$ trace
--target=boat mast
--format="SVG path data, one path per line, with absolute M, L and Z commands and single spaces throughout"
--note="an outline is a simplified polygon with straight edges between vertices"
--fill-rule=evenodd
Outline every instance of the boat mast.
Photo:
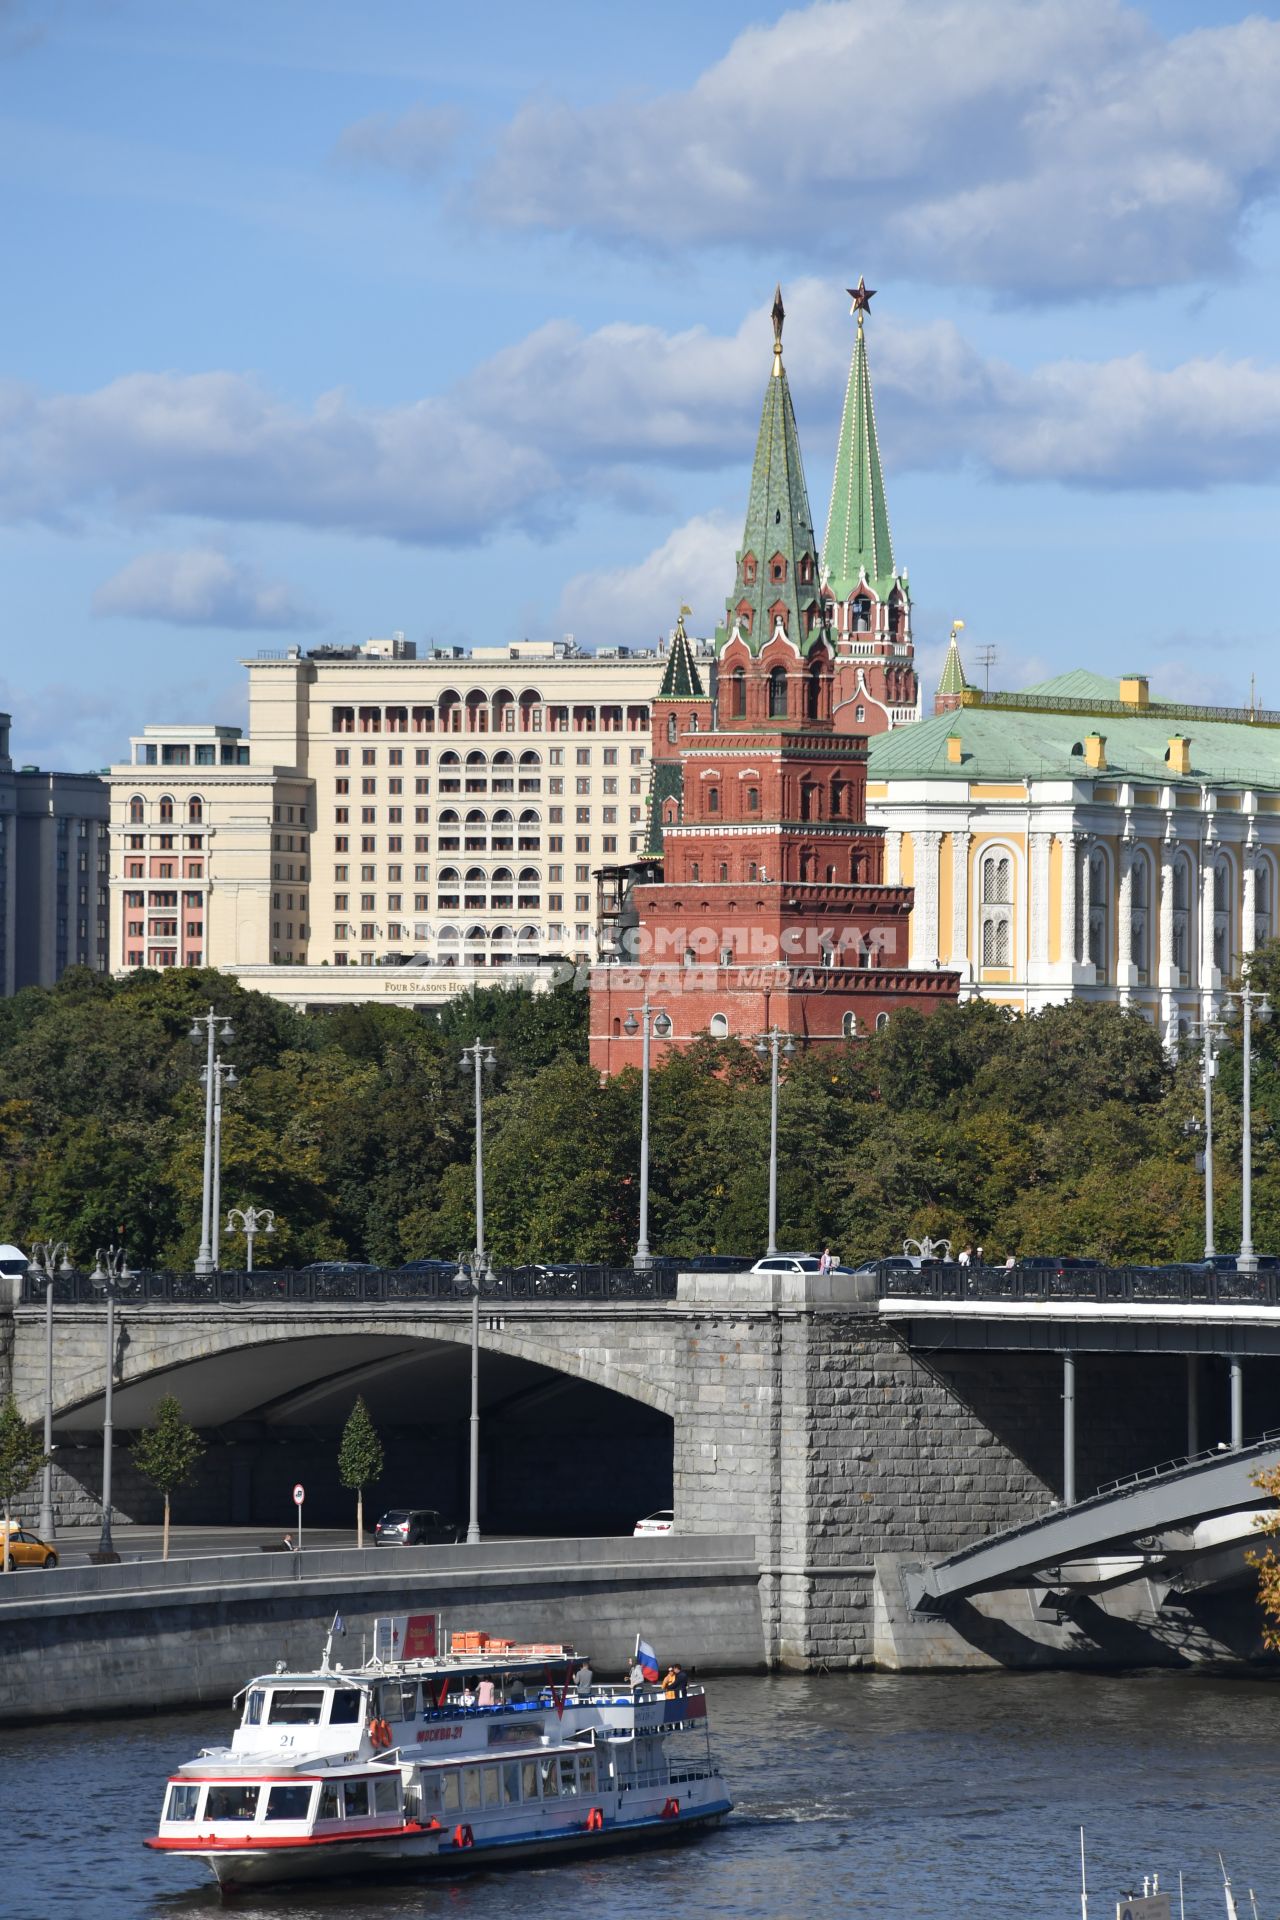
M 1235 1901 L 1232 1892 L 1230 1879 L 1221 1852 L 1218 1856 L 1223 1877 L 1225 1902 L 1228 1920 L 1239 1920 Z
M 1085 1831 L 1083 1825 L 1079 1829 L 1080 1838 L 1081 1894 L 1081 1920 L 1088 1920 L 1088 1901 L 1085 1858 Z

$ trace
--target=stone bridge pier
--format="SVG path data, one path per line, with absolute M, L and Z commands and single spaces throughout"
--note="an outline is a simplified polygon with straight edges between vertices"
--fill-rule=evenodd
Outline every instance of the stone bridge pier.
M 867 1663 L 872 1652 L 874 1558 L 878 1553 L 945 1553 L 1044 1510 L 1056 1493 L 1060 1402 L 1042 1375 L 1020 1368 L 1017 1356 L 915 1354 L 848 1276 L 681 1275 L 676 1298 L 486 1302 L 481 1324 L 483 1523 L 490 1531 L 548 1531 L 546 1488 L 609 1488 L 613 1528 L 559 1523 L 568 1531 L 619 1530 L 620 1518 L 673 1502 L 680 1533 L 754 1535 L 766 1646 L 773 1664 L 799 1668 Z M 269 1304 L 126 1302 L 118 1312 L 114 1364 L 117 1444 L 175 1392 L 188 1418 L 210 1438 L 197 1509 L 179 1517 L 221 1522 L 269 1518 L 262 1503 L 246 1508 L 246 1486 L 270 1480 L 270 1512 L 283 1526 L 290 1517 L 286 1490 L 293 1478 L 333 1473 L 334 1440 L 357 1391 L 390 1428 L 414 1472 L 380 1488 L 383 1502 L 448 1506 L 439 1486 L 464 1484 L 470 1317 L 466 1302 Z M 96 1512 L 105 1377 L 105 1311 L 93 1302 L 58 1305 L 55 1334 L 55 1430 L 59 1442 L 57 1508 L 61 1524 Z M 36 1303 L 14 1305 L 0 1328 L 0 1390 L 7 1370 L 24 1417 L 36 1420 L 44 1410 L 44 1314 Z M 132 1518 L 154 1517 L 117 1450 L 116 1510 Z

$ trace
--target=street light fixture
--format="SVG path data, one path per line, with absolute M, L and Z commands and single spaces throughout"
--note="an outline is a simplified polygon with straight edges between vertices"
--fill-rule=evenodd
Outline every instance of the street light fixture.
M 469 1438 L 469 1512 L 467 1544 L 480 1543 L 479 1510 L 479 1438 L 480 1416 L 479 1385 L 479 1305 L 481 1286 L 488 1267 L 488 1257 L 485 1247 L 482 1098 L 484 1073 L 494 1071 L 496 1056 L 492 1047 L 484 1046 L 478 1036 L 471 1046 L 464 1049 L 459 1064 L 461 1071 L 472 1070 L 474 1075 L 475 1175 L 475 1204 L 476 1242 L 470 1279 L 472 1305 L 471 1328 L 471 1404 Z
M 45 1280 L 45 1356 L 44 1459 L 39 1527 L 41 1538 L 50 1542 L 55 1538 L 52 1505 L 53 1327 L 54 1275 L 70 1275 L 74 1270 L 69 1257 L 67 1242 L 34 1243 L 29 1263 L 30 1270 Z
M 789 1057 L 795 1053 L 794 1037 L 775 1023 L 766 1032 L 755 1037 L 754 1049 L 761 1058 L 771 1057 L 771 1090 L 768 1217 L 768 1242 L 766 1257 L 777 1253 L 778 1116 L 779 1108 L 779 1056 Z
M 633 1265 L 637 1271 L 647 1270 L 652 1264 L 648 1233 L 649 1193 L 649 1146 L 651 1034 L 663 1037 L 671 1032 L 670 1015 L 650 1005 L 647 990 L 640 1008 L 629 1008 L 623 1026 L 630 1038 L 642 1030 L 642 1110 L 641 1115 L 639 1236 Z
M 193 1043 L 206 1045 L 206 1064 L 200 1075 L 205 1088 L 205 1127 L 202 1198 L 201 1243 L 195 1263 L 196 1274 L 207 1275 L 217 1271 L 219 1214 L 217 1192 L 220 1182 L 220 1159 L 221 1089 L 224 1073 L 231 1074 L 227 1084 L 235 1084 L 234 1070 L 220 1061 L 217 1054 L 218 1040 L 228 1041 L 234 1036 L 230 1019 L 219 1017 L 212 1005 L 206 1015 L 194 1017 L 189 1036 Z M 219 1165 L 215 1175 L 215 1130 Z
M 1188 1131 L 1195 1131 L 1198 1124 L 1204 1134 L 1204 1258 L 1211 1259 L 1215 1254 L 1213 1135 L 1213 1083 L 1217 1070 L 1217 1053 L 1226 1033 L 1213 1017 L 1203 1021 L 1192 1034 L 1202 1042 L 1202 1078 L 1204 1101 L 1203 1121 L 1199 1123 L 1188 1123 Z
M 111 1528 L 112 1500 L 113 1394 L 115 1354 L 115 1296 L 121 1286 L 138 1276 L 128 1268 L 124 1247 L 110 1247 L 97 1249 L 95 1267 L 90 1277 L 93 1285 L 107 1294 L 107 1333 L 103 1436 L 102 1513 L 100 1538 L 97 1552 L 90 1557 L 97 1563 L 116 1562 L 119 1558 L 113 1547 Z
M 260 1231 L 271 1237 L 275 1231 L 275 1214 L 272 1208 L 257 1208 L 251 1205 L 244 1208 L 232 1208 L 228 1211 L 226 1230 L 229 1235 L 235 1230 L 238 1221 L 247 1243 L 247 1272 L 254 1272 L 254 1240 Z
M 1225 1002 L 1238 1002 L 1242 1015 L 1243 1083 L 1242 1138 L 1242 1229 L 1240 1253 L 1237 1262 L 1237 1271 L 1248 1274 L 1257 1273 L 1257 1260 L 1252 1239 L 1252 1152 L 1251 1119 L 1252 1024 L 1255 1017 L 1261 1022 L 1268 1020 L 1272 1010 L 1265 991 L 1257 993 L 1246 974 L 1240 988 L 1223 991 L 1222 997 Z

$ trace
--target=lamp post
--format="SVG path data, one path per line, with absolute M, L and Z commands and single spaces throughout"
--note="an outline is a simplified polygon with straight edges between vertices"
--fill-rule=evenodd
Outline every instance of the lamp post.
M 623 1030 L 632 1038 L 639 1030 L 642 1034 L 642 1077 L 640 1167 L 639 1234 L 634 1262 L 635 1270 L 647 1270 L 652 1264 L 648 1233 L 649 1191 L 649 1143 L 651 1036 L 655 1032 L 661 1037 L 670 1032 L 671 1022 L 666 1013 L 651 1006 L 647 992 L 640 1008 L 628 1008 Z
M 55 1274 L 70 1275 L 73 1271 L 66 1242 L 34 1243 L 29 1268 L 45 1281 L 45 1347 L 44 1460 L 39 1527 L 41 1537 L 48 1542 L 54 1539 L 54 1527 L 52 1506 L 53 1320 L 54 1288 Z
M 204 1043 L 206 1048 L 206 1064 L 200 1075 L 205 1088 L 205 1128 L 202 1195 L 201 1241 L 195 1264 L 195 1273 L 208 1275 L 217 1269 L 217 1205 L 214 1194 L 215 1107 L 220 1128 L 221 1064 L 217 1057 L 217 1040 L 229 1041 L 234 1033 L 229 1019 L 219 1017 L 212 1005 L 206 1015 L 194 1018 L 188 1037 L 196 1044 Z
M 113 1395 L 115 1352 L 115 1329 L 114 1306 L 117 1291 L 122 1284 L 136 1277 L 128 1268 L 124 1247 L 111 1247 L 97 1249 L 95 1269 L 90 1277 L 94 1286 L 105 1291 L 107 1300 L 107 1335 L 103 1435 L 102 1514 L 98 1551 L 90 1557 L 97 1563 L 117 1561 L 119 1557 L 114 1551 L 111 1529 L 112 1498 Z
M 785 1030 L 779 1028 L 775 1022 L 766 1032 L 755 1037 L 755 1052 L 762 1057 L 771 1056 L 771 1089 L 768 1208 L 769 1212 L 767 1257 L 777 1253 L 778 1113 L 779 1109 L 779 1054 L 789 1058 L 795 1051 L 794 1038 Z
M 1217 1069 L 1217 1050 L 1225 1035 L 1221 1025 L 1212 1018 L 1202 1021 L 1197 1037 L 1202 1042 L 1202 1077 L 1204 1104 L 1203 1119 L 1200 1124 L 1204 1138 L 1204 1256 L 1207 1261 L 1215 1256 L 1213 1136 L 1213 1084 Z M 1194 1132 L 1196 1123 L 1189 1123 L 1187 1131 Z
M 1249 1274 L 1257 1272 L 1257 1260 L 1252 1239 L 1251 1049 L 1253 1018 L 1263 1022 L 1270 1018 L 1271 1008 L 1265 992 L 1257 994 L 1246 973 L 1241 988 L 1224 991 L 1223 1001 L 1239 1003 L 1242 1017 L 1243 1079 L 1242 1115 L 1242 1228 L 1240 1253 L 1237 1262 L 1238 1271 Z
M 226 1230 L 230 1235 L 239 1223 L 247 1243 L 247 1272 L 252 1273 L 254 1269 L 254 1240 L 260 1231 L 269 1236 L 275 1233 L 275 1214 L 272 1208 L 257 1208 L 251 1205 L 244 1208 L 233 1208 L 228 1211 Z
M 484 1046 L 478 1037 L 470 1047 L 464 1049 L 459 1064 L 464 1073 L 470 1066 L 474 1075 L 475 1169 L 475 1202 L 476 1242 L 471 1275 L 472 1314 L 471 1319 L 471 1402 L 469 1440 L 469 1512 L 467 1544 L 478 1544 L 480 1540 L 479 1514 L 479 1439 L 480 1417 L 479 1386 L 479 1304 L 481 1287 L 488 1263 L 485 1240 L 483 1164 L 483 1075 L 496 1067 L 496 1056 L 492 1047 Z

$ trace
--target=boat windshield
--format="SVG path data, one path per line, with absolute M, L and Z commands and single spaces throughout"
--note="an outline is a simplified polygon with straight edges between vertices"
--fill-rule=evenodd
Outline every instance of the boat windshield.
M 315 1725 L 320 1723 L 326 1690 L 319 1688 L 290 1688 L 286 1689 L 273 1689 L 268 1717 L 268 1724 Z

